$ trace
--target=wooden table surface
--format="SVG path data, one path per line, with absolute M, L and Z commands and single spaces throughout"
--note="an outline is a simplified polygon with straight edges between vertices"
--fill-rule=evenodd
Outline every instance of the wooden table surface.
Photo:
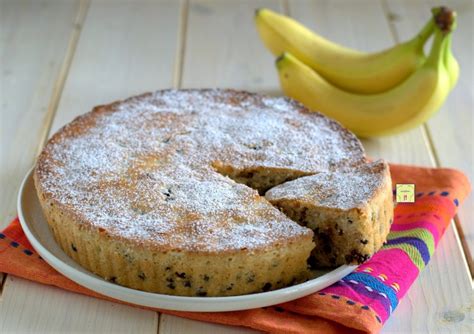
M 259 7 L 268 7 L 290 15 L 331 39 L 345 45 L 363 50 L 374 51 L 388 47 L 415 34 L 426 20 L 430 9 L 437 1 L 388 0 L 302 1 L 216 1 L 192 0 L 188 1 L 36 0 L 1 0 L 0 16 L 1 86 L 1 176 L 0 224 L 3 229 L 16 214 L 15 204 L 19 183 L 49 136 L 67 122 L 97 105 L 143 92 L 171 87 L 231 87 L 280 95 L 273 58 L 258 39 L 253 23 L 253 11 Z M 0 332 L 187 333 L 228 333 L 253 332 L 244 328 L 235 328 L 197 322 L 107 302 L 64 291 L 4 274 L 0 302 Z M 384 333 L 432 332 L 473 333 L 474 317 L 473 285 L 471 273 L 474 251 L 473 196 L 461 208 L 453 224 L 448 228 L 433 258 L 383 329 Z M 397 136 L 363 141 L 369 155 L 395 162 L 428 166 L 447 166 L 461 169 L 474 180 L 473 161 L 473 3 L 469 0 L 457 0 L 448 2 L 458 12 L 459 24 L 454 36 L 454 51 L 461 67 L 460 80 L 441 111 L 425 125 Z

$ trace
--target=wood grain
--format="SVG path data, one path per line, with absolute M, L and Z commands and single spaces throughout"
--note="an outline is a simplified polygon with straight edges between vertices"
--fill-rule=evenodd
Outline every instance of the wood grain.
M 290 15 L 325 37 L 346 46 L 359 50 L 370 52 L 378 51 L 392 46 L 394 42 L 380 2 L 369 0 L 357 1 L 359 2 L 337 1 L 289 1 L 289 7 Z M 374 158 L 383 158 L 393 162 L 413 164 L 430 164 L 432 158 L 426 146 L 421 127 L 401 134 L 387 137 L 366 139 L 362 140 L 368 155 Z
M 231 2 L 205 1 L 190 1 L 188 8 L 187 30 L 185 36 L 183 67 L 181 78 L 181 88 L 223 87 L 261 91 L 276 95 L 278 89 L 278 83 L 273 64 L 273 58 L 264 48 L 258 38 L 253 22 L 254 10 L 261 7 L 267 7 L 277 10 L 281 10 L 281 3 L 276 1 L 253 1 L 248 0 Z M 191 334 L 210 333 L 255 333 L 252 330 L 199 322 L 161 314 L 159 333 L 187 333 Z
M 397 38 L 408 37 L 419 29 L 420 18 L 429 6 L 426 1 L 341 0 L 331 1 L 196 1 L 184 2 L 142 0 L 132 1 L 93 0 L 76 48 L 70 42 L 81 27 L 77 21 L 78 4 L 72 1 L 4 1 L 1 4 L 2 100 L 1 142 L 13 142 L 6 150 L 2 144 L 2 184 L 7 186 L 0 202 L 0 214 L 4 223 L 15 214 L 14 204 L 19 180 L 30 164 L 45 132 L 51 127 L 51 133 L 92 106 L 146 91 L 175 86 L 186 87 L 229 87 L 276 94 L 280 93 L 273 57 L 262 45 L 253 26 L 253 13 L 256 8 L 265 7 L 287 12 L 323 35 L 342 44 L 363 50 L 374 51 L 391 46 Z M 245 328 L 231 327 L 200 322 L 154 313 L 74 294 L 8 276 L 0 302 L 0 332 L 67 332 L 208 333 L 229 333 L 254 332 Z M 383 329 L 384 333 L 430 332 L 471 332 L 473 324 L 473 303 L 472 284 L 456 230 L 449 227 L 433 258 Z M 437 163 L 463 168 L 467 173 L 472 172 L 472 146 L 466 146 L 466 137 L 472 134 L 472 114 L 466 114 L 466 108 L 472 110 L 472 36 L 456 33 L 455 51 L 463 70 L 458 86 L 438 116 L 429 122 L 428 131 L 420 128 L 395 136 L 363 141 L 369 155 L 396 162 L 430 165 Z M 461 30 L 472 31 L 472 3 L 466 0 L 455 0 L 453 7 L 459 6 Z M 465 225 L 466 210 L 459 214 L 465 240 L 472 240 L 472 230 Z M 68 57 L 71 47 L 75 53 Z
M 45 1 L 41 3 L 34 1 L 5 1 L 0 2 L 0 24 L 1 75 L 0 103 L 1 111 L 0 134 L 0 160 L 2 164 L 0 175 L 2 190 L 0 197 L 0 229 L 5 228 L 16 215 L 16 200 L 18 187 L 23 177 L 32 165 L 38 149 L 41 145 L 47 125 L 46 121 L 53 112 L 50 102 L 59 88 L 55 83 L 61 76 L 71 57 L 74 46 L 72 42 L 84 18 L 83 1 L 65 1 L 59 4 L 55 1 Z M 0 289 L 6 277 L 0 272 Z
M 459 291 L 471 291 L 471 282 L 467 270 L 466 262 L 455 230 L 451 226 L 447 231 L 432 260 L 409 291 L 385 326 L 383 332 L 397 332 L 401 333 L 435 331 L 463 331 L 469 323 L 467 309 L 472 301 L 471 295 Z M 395 43 L 388 17 L 381 2 L 364 0 L 359 2 L 336 1 L 290 1 L 290 14 L 322 35 L 343 45 L 366 51 L 376 51 L 389 47 Z M 362 141 L 369 156 L 384 158 L 392 162 L 430 166 L 434 165 L 435 160 L 423 131 L 422 127 L 394 136 Z M 459 311 L 463 309 L 466 315 L 462 321 L 446 321 L 446 314 Z M 411 33 L 417 32 L 424 20 Z M 454 273 L 446 276 L 446 272 Z
M 191 88 L 218 87 L 264 91 L 275 94 L 278 89 L 278 81 L 274 66 L 273 56 L 266 50 L 259 39 L 253 21 L 254 13 L 257 8 L 264 7 L 272 8 L 277 10 L 282 7 L 279 1 L 256 1 L 244 0 L 242 1 L 223 2 L 215 1 L 190 1 L 188 18 L 182 82 L 182 87 Z
M 160 334 L 165 333 L 175 333 L 198 334 L 218 333 L 221 334 L 246 334 L 257 333 L 259 332 L 243 327 L 234 327 L 202 322 L 197 321 L 178 317 L 169 315 L 162 314 L 160 322 L 159 331 Z
M 50 110 L 50 101 L 55 89 L 55 81 L 60 75 L 62 66 L 67 60 L 69 41 L 71 37 L 78 28 L 83 18 L 78 16 L 80 1 L 15 1 L 7 0 L 0 3 L 0 29 L 1 75 L 0 103 L 1 111 L 0 134 L 1 143 L 0 158 L 2 165 L 0 176 L 2 188 L 0 199 L 0 228 L 3 229 L 16 215 L 16 200 L 18 187 L 22 179 L 33 163 L 45 126 L 45 120 Z
M 472 36 L 474 29 L 474 5 L 472 1 L 466 0 L 454 0 L 447 4 L 457 12 L 458 26 L 453 35 L 453 52 L 461 68 L 459 80 L 456 87 L 450 94 L 445 104 L 441 109 L 427 124 L 428 133 L 435 149 L 437 162 L 440 166 L 458 168 L 467 174 L 471 181 L 474 180 L 474 118 L 473 114 L 474 102 L 474 69 L 472 61 L 474 56 L 474 42 Z M 425 21 L 429 17 L 431 8 L 443 4 L 443 2 L 429 0 L 419 1 L 390 1 L 386 3 L 391 15 L 393 24 L 400 39 L 407 39 L 418 29 L 421 22 Z M 459 222 L 458 226 L 462 242 L 468 256 L 472 274 L 474 275 L 474 267 L 473 263 L 474 253 L 474 219 L 472 214 L 474 210 L 474 197 L 472 194 L 461 207 L 458 214 Z
M 51 134 L 77 116 L 90 110 L 95 106 L 149 91 L 173 87 L 178 35 L 178 26 L 180 2 L 170 0 L 166 1 L 141 0 L 133 1 L 116 1 L 100 0 L 92 2 L 70 71 L 51 130 Z
M 10 275 L 6 282 L 0 305 L 0 333 L 95 333 L 99 334 L 106 333 L 156 333 L 159 319 L 156 313 L 84 296 L 79 294 L 69 293 L 56 288 L 24 280 Z
M 95 105 L 108 102 L 146 91 L 169 87 L 174 85 L 174 64 L 177 45 L 179 2 L 169 1 L 108 1 L 104 0 L 91 3 L 62 94 L 52 127 L 52 132 L 79 115 L 89 110 Z M 0 316 L 7 329 L 23 332 L 30 331 L 56 331 L 110 333 L 117 332 L 156 333 L 158 321 L 158 314 L 77 295 L 25 281 L 9 278 L 4 288 Z M 49 307 L 41 308 L 38 301 Z M 71 315 L 76 315 L 71 321 Z

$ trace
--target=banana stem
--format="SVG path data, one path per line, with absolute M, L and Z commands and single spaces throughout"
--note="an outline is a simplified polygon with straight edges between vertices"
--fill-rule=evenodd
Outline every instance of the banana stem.
M 445 7 L 439 7 L 437 8 L 433 8 L 432 10 L 434 17 L 433 17 L 435 24 L 434 28 L 435 30 L 435 39 L 432 46 L 427 62 L 428 63 L 434 66 L 439 66 L 437 65 L 443 64 L 444 59 L 447 57 L 450 51 L 451 43 L 451 38 L 453 30 L 456 28 L 457 22 L 456 13 L 450 9 Z
M 450 33 L 446 36 L 445 49 L 443 58 L 445 62 L 448 60 L 449 54 L 451 52 L 452 42 L 452 34 Z
M 433 44 L 427 60 L 425 65 L 435 66 L 442 65 L 444 58 L 445 53 L 444 51 L 446 48 L 446 43 L 448 39 L 448 35 L 443 33 L 440 29 L 435 29 L 435 36 Z
M 422 29 L 413 39 L 420 47 L 422 49 L 424 45 L 429 38 L 433 33 L 435 27 L 435 23 L 432 17 L 430 20 L 426 23 Z
M 457 24 L 456 19 L 457 13 L 451 9 L 447 7 L 442 6 L 440 7 L 436 7 L 432 9 L 433 18 L 436 24 L 436 27 L 440 29 L 443 33 L 447 33 L 451 32 L 456 28 Z

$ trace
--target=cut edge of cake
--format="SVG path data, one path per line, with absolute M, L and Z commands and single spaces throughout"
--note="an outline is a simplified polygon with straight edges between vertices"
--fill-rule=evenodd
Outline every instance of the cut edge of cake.
M 369 259 L 385 243 L 393 218 L 393 204 L 392 187 L 388 163 L 380 160 L 353 169 L 338 171 L 328 171 L 290 181 L 269 190 L 265 195 L 268 200 L 290 218 L 303 226 L 311 228 L 315 234 L 314 238 L 316 245 L 311 254 L 310 263 L 313 267 L 332 267 L 344 264 L 359 264 Z M 334 179 L 338 180 L 340 188 L 345 188 L 345 198 L 341 200 L 342 192 L 332 192 L 328 186 Z M 376 185 L 367 186 L 364 182 L 371 178 Z M 358 201 L 357 196 L 366 198 Z M 368 193 L 360 195 L 364 190 Z

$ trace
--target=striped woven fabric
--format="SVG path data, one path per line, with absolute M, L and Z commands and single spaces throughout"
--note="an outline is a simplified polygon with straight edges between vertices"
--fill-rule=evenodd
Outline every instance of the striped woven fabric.
M 395 210 L 396 214 L 386 245 L 367 262 L 358 267 L 355 271 L 342 280 L 320 292 L 318 296 L 335 295 L 344 297 L 349 305 L 357 303 L 374 313 L 375 320 L 381 323 L 387 320 L 420 272 L 428 263 L 447 225 L 446 223 L 455 213 L 454 199 L 445 196 L 435 192 L 431 195 L 426 196 L 420 192 L 417 201 L 416 206 L 408 204 L 399 204 Z M 443 212 L 446 219 L 445 221 L 439 216 Z M 436 213 L 432 211 L 432 207 L 437 207 Z
M 352 333 L 356 332 L 377 333 L 395 309 L 412 284 L 431 258 L 445 230 L 454 216 L 458 207 L 470 191 L 470 185 L 466 177 L 460 172 L 449 169 L 434 169 L 395 165 L 391 165 L 393 183 L 414 184 L 418 192 L 414 203 L 398 204 L 395 209 L 394 221 L 386 245 L 370 259 L 358 267 L 355 271 L 329 287 L 319 292 L 297 300 L 276 306 L 235 312 L 211 313 L 195 313 L 158 310 L 162 312 L 192 319 L 239 326 L 245 326 L 265 331 L 284 333 Z M 0 271 L 28 279 L 99 298 L 111 300 L 73 282 L 55 271 L 38 256 L 25 237 L 16 218 L 0 235 Z

